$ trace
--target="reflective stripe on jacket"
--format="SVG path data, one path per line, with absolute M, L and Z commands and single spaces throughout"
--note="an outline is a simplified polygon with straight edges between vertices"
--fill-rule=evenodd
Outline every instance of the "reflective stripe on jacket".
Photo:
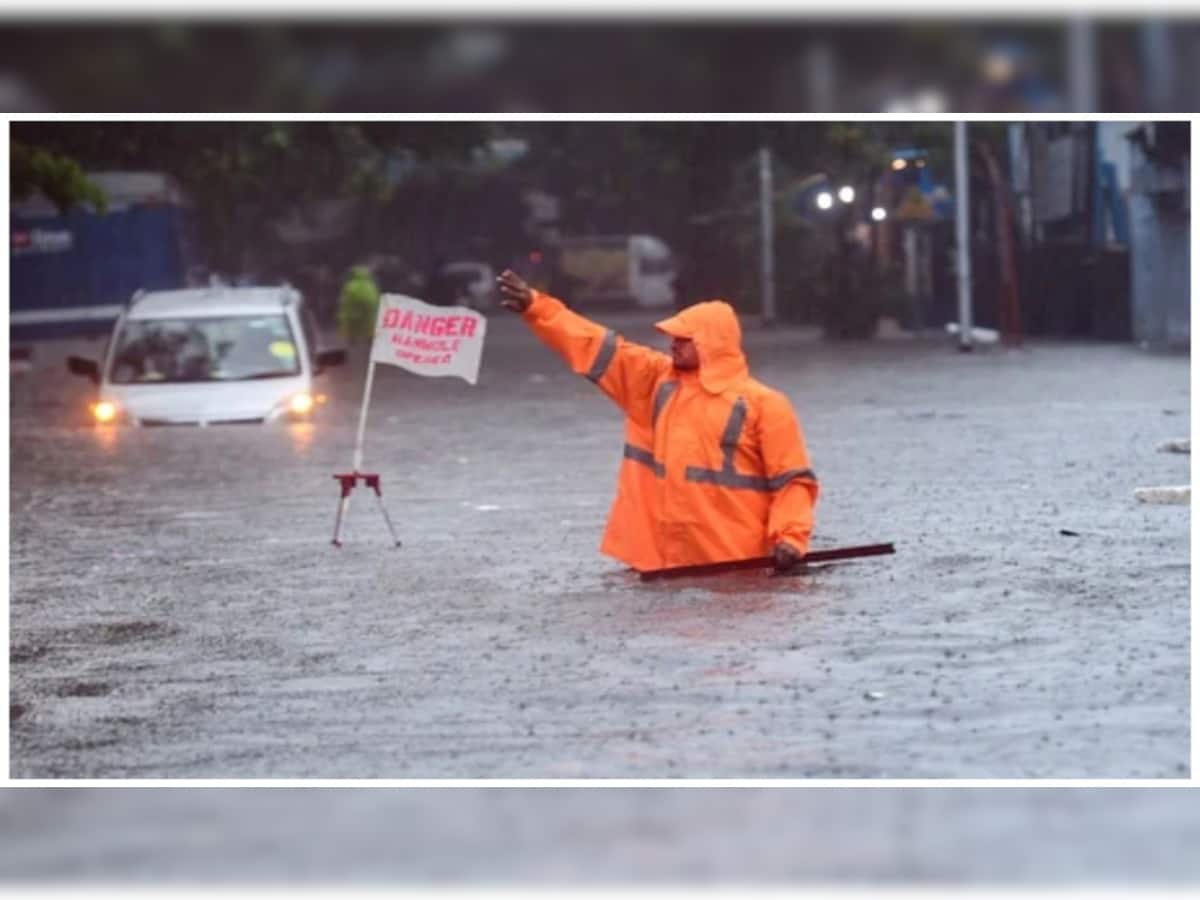
M 572 311 L 555 298 L 537 291 L 523 316 L 537 336 L 617 403 L 626 415 L 624 451 L 616 495 L 600 550 L 640 570 L 764 556 L 781 540 L 807 553 L 819 490 L 797 418 L 787 397 L 751 378 L 741 347 L 741 335 L 736 314 L 727 303 L 712 300 L 692 306 L 655 326 L 665 333 L 694 340 L 701 363 L 697 371 L 676 370 L 669 355 L 634 343 Z

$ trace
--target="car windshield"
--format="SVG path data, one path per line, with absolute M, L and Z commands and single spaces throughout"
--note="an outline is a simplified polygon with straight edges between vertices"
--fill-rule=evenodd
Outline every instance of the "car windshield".
M 117 337 L 109 381 L 119 384 L 230 381 L 292 376 L 300 373 L 296 345 L 286 317 L 282 315 L 127 320 Z

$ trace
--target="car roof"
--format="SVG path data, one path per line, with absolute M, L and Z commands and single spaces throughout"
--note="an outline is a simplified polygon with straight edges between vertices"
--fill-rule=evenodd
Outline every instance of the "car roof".
M 300 294 L 291 287 L 237 287 L 219 286 L 200 288 L 149 292 L 136 297 L 130 307 L 127 315 L 128 319 L 182 318 L 241 315 L 258 315 L 280 313 L 289 305 L 300 301 Z

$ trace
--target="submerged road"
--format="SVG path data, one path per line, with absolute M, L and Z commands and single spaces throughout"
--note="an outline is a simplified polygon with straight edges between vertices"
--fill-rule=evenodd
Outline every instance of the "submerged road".
M 813 548 L 892 540 L 898 552 L 780 580 L 749 574 L 646 584 L 597 550 L 621 455 L 621 413 L 508 317 L 491 322 L 479 385 L 380 370 L 368 430 L 365 467 L 378 470 L 404 548 L 392 549 L 374 501 L 356 493 L 343 550 L 329 546 L 338 489 L 330 475 L 349 466 L 363 370 L 337 370 L 316 426 L 94 429 L 82 419 L 86 382 L 65 375 L 66 352 L 100 353 L 97 345 L 40 344 L 34 372 L 14 383 L 11 428 L 11 771 L 14 778 L 495 777 L 1187 777 L 1189 754 L 1189 507 L 1137 504 L 1136 486 L 1189 483 L 1189 457 L 1155 452 L 1158 443 L 1190 434 L 1189 361 L 1118 345 L 1034 343 L 1029 350 L 959 354 L 940 341 L 823 344 L 802 331 L 745 329 L 752 372 L 793 399 L 823 488 Z M 655 340 L 647 316 L 605 317 L 632 339 Z

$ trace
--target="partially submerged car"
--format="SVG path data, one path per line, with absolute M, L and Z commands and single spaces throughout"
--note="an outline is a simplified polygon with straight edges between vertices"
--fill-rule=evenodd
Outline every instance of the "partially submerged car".
M 138 293 L 117 319 L 103 362 L 69 357 L 68 369 L 97 383 L 99 395 L 91 410 L 97 423 L 124 422 L 136 425 L 249 423 L 308 420 L 317 404 L 313 380 L 328 367 L 345 362 L 345 350 L 321 348 L 318 329 L 300 294 L 291 287 L 217 287 Z

